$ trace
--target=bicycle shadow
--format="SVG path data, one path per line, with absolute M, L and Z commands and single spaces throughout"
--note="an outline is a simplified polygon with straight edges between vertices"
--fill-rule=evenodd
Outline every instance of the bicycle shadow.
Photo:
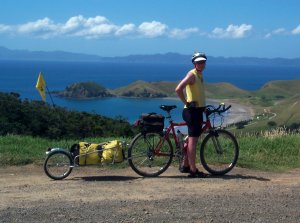
M 112 176 L 89 176 L 75 177 L 69 180 L 75 180 L 92 181 L 130 181 L 135 180 L 140 178 L 141 177 L 124 176 L 114 175 L 110 175 Z

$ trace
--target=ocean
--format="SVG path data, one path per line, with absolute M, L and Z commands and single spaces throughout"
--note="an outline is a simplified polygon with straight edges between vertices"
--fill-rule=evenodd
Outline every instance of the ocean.
M 109 89 L 113 89 L 127 85 L 137 80 L 154 81 L 180 81 L 193 66 L 182 64 L 153 64 L 131 63 L 109 63 L 87 62 L 56 62 L 34 61 L 0 61 L 0 92 L 18 92 L 23 99 L 38 100 L 42 100 L 35 88 L 36 82 L 39 72 L 43 72 L 47 86 L 50 91 L 61 90 L 72 83 L 86 81 L 93 81 Z M 132 123 L 144 112 L 151 112 L 164 113 L 158 106 L 162 104 L 173 104 L 177 105 L 178 109 L 172 113 L 174 120 L 179 121 L 183 119 L 181 117 L 182 105 L 180 101 L 171 99 L 139 99 L 117 98 L 109 98 L 93 100 L 67 100 L 53 96 L 54 104 L 74 110 L 91 112 L 111 117 L 122 116 Z M 288 66 L 266 66 L 236 65 L 210 65 L 208 62 L 204 75 L 206 83 L 228 82 L 240 88 L 248 90 L 256 90 L 263 86 L 266 82 L 273 80 L 290 80 L 300 77 L 300 65 L 292 67 Z M 47 95 L 47 102 L 51 103 L 50 99 Z

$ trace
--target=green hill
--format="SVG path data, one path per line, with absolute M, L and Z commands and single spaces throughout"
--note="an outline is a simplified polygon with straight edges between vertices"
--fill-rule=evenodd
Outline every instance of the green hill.
M 291 80 L 285 80 L 271 81 L 265 84 L 263 87 L 256 91 L 252 92 L 252 98 L 251 96 L 250 101 L 253 105 L 268 106 L 272 106 L 282 100 L 291 98 L 292 97 L 300 94 L 300 77 L 299 79 Z
M 206 93 L 206 97 L 211 98 L 218 99 L 222 99 L 227 98 L 225 99 L 232 98 L 242 98 L 251 96 L 252 94 L 251 92 L 244 90 L 241 89 L 229 83 L 228 83 L 222 82 L 224 83 L 215 83 L 207 84 L 205 85 Z
M 268 106 L 272 106 L 281 101 L 299 95 L 300 89 L 300 77 L 299 79 L 282 81 L 272 81 L 265 84 L 261 89 L 254 91 L 249 91 L 241 89 L 229 83 L 221 82 L 223 83 L 207 83 L 205 86 L 207 98 L 218 99 L 239 99 L 245 103 L 249 103 L 255 106 L 265 107 Z M 54 92 L 59 96 L 70 98 L 82 99 L 107 97 L 118 96 L 128 97 L 149 98 L 177 97 L 175 90 L 178 82 L 170 82 L 166 81 L 154 82 L 148 82 L 140 80 L 126 86 L 112 90 L 109 90 L 102 86 L 92 82 L 88 82 L 76 83 L 69 86 L 63 91 Z
M 171 90 L 170 84 L 165 84 L 167 83 L 166 81 L 164 85 L 162 82 L 147 82 L 140 80 L 139 80 L 125 87 L 123 87 L 113 90 L 114 93 L 119 96 L 132 97 L 153 98 L 157 98 L 168 97 L 170 93 L 170 88 Z
M 159 82 L 152 82 L 152 85 L 159 89 L 161 89 L 159 90 L 163 92 L 169 97 L 177 97 L 176 92 L 175 94 L 175 89 L 179 82 L 171 82 L 165 81 L 161 81 Z
M 175 94 L 175 89 L 179 82 L 170 82 L 166 81 L 154 82 L 147 82 L 140 80 L 127 86 L 116 89 L 112 91 L 115 95 L 119 96 L 134 97 L 177 97 L 176 92 Z M 242 97 L 247 97 L 252 94 L 245 90 L 243 90 L 231 84 L 227 83 L 214 83 L 212 84 L 206 84 L 205 89 L 206 87 L 206 96 L 210 98 L 232 98 L 237 96 Z
M 260 89 L 254 93 L 255 95 L 269 97 L 267 98 L 274 99 L 281 99 L 290 97 L 295 95 L 296 94 L 300 94 L 300 77 L 299 79 L 291 80 L 282 80 L 272 81 L 267 83 Z
M 130 85 L 119 88 L 113 90 L 109 90 L 100 85 L 92 82 L 88 82 L 76 83 L 69 86 L 63 91 L 55 92 L 58 96 L 69 98 L 81 99 L 96 98 L 109 97 L 116 96 L 127 97 L 150 98 L 177 97 L 175 89 L 179 82 L 160 81 L 158 82 L 148 82 L 141 80 L 136 81 L 130 84 Z M 234 98 L 238 96 L 239 98 L 249 97 L 253 94 L 251 92 L 241 89 L 229 83 L 210 83 L 205 85 L 206 91 L 206 96 L 209 98 L 213 98 L 217 99 L 224 98 Z
M 251 96 L 242 100 L 244 103 L 248 103 L 248 105 L 255 109 L 257 114 L 260 118 L 251 125 L 247 127 L 247 131 L 255 131 L 262 130 L 268 128 L 273 128 L 279 126 L 285 126 L 291 129 L 300 129 L 300 79 L 296 79 L 294 80 L 286 80 L 272 81 L 267 83 L 260 89 L 256 91 L 251 92 Z
M 292 97 L 281 101 L 277 103 L 272 107 L 271 111 L 272 111 L 277 114 L 274 120 L 279 125 L 283 125 L 288 126 L 299 123 L 299 128 L 300 126 L 300 96 L 299 94 L 297 95 Z

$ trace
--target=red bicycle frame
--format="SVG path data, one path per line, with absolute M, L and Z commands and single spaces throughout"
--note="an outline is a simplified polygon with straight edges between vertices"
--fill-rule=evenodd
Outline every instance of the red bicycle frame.
M 161 145 L 170 137 L 169 136 L 170 132 L 172 132 L 176 148 L 179 148 L 179 144 L 177 136 L 175 131 L 175 127 L 185 126 L 187 125 L 186 122 L 173 122 L 173 121 L 169 115 L 170 120 L 169 121 L 170 124 L 165 130 L 163 138 L 157 146 L 155 150 L 155 154 L 159 156 L 168 156 L 170 155 L 162 152 L 160 152 Z M 212 128 L 211 123 L 208 117 L 206 119 L 203 123 L 201 130 L 202 133 Z

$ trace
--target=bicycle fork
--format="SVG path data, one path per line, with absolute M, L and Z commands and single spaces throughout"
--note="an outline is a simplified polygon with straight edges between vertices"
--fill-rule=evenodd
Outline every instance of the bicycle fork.
M 214 147 L 217 153 L 218 154 L 222 154 L 223 152 L 223 151 L 218 138 L 219 134 L 215 131 L 211 131 L 210 134 L 212 135 L 212 139 Z

